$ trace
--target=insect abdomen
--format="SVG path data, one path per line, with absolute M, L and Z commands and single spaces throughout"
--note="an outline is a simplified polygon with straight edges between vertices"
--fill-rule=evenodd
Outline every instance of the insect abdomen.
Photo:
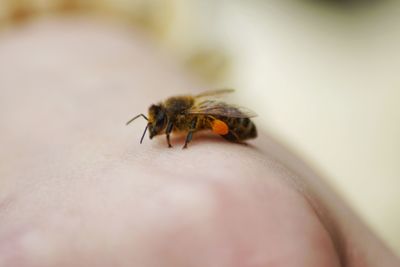
M 224 137 L 226 140 L 234 142 L 243 141 L 249 139 L 256 138 L 257 136 L 257 132 L 255 124 L 248 118 L 219 118 L 223 121 L 228 125 L 229 130 L 228 134 L 220 136 Z

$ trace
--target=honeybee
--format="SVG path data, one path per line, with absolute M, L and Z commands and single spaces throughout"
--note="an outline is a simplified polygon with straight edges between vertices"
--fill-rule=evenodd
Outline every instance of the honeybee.
M 166 136 L 168 147 L 172 147 L 170 140 L 170 134 L 173 132 L 186 132 L 187 134 L 183 148 L 187 148 L 188 143 L 192 140 L 193 133 L 202 130 L 212 130 L 212 132 L 221 136 L 230 142 L 243 143 L 243 141 L 257 137 L 257 132 L 256 127 L 250 118 L 255 117 L 255 113 L 245 108 L 225 103 L 215 99 L 223 95 L 234 92 L 234 89 L 220 89 L 203 92 L 197 95 L 187 95 L 171 97 L 160 103 L 151 105 L 148 110 L 148 118 L 144 114 L 140 114 L 134 117 L 125 124 L 127 125 L 141 116 L 148 121 L 140 141 L 141 144 L 148 129 L 150 139 L 158 135 L 165 134 Z

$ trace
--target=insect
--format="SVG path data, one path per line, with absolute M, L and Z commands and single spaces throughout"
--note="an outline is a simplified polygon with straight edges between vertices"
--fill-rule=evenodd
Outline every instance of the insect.
M 127 125 L 141 116 L 148 121 L 147 125 L 141 138 L 140 143 L 142 142 L 147 130 L 148 130 L 150 139 L 158 135 L 165 134 L 166 136 L 168 147 L 172 147 L 170 140 L 170 136 L 172 132 L 186 132 L 187 134 L 183 148 L 187 148 L 188 143 L 192 140 L 193 133 L 202 130 L 212 130 L 212 132 L 221 136 L 230 142 L 243 143 L 243 141 L 257 137 L 257 130 L 250 118 L 256 116 L 255 113 L 245 108 L 229 104 L 215 99 L 223 95 L 234 92 L 234 89 L 219 89 L 204 92 L 197 95 L 187 95 L 171 97 L 160 103 L 151 105 L 148 110 L 148 118 L 144 114 L 140 114 L 134 117 L 125 124 Z

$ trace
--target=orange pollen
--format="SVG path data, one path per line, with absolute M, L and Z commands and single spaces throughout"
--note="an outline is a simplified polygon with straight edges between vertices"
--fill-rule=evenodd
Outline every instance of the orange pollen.
M 226 123 L 220 120 L 217 119 L 212 121 L 212 131 L 217 134 L 221 135 L 225 135 L 228 134 L 229 130 L 229 129 Z

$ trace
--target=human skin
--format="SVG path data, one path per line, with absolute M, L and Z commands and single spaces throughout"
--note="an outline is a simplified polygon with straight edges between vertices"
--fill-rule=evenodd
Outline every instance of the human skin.
M 168 148 L 164 136 L 138 143 L 146 122 L 139 120 L 127 127 L 123 124 L 134 115 L 146 111 L 149 105 L 171 95 L 199 92 L 199 85 L 136 31 L 96 20 L 75 18 L 40 21 L 0 34 L 0 215 L 0 266 L 209 266 L 213 267 L 310 266 L 399 266 L 399 261 L 329 188 L 318 175 L 260 129 L 258 138 L 245 146 L 230 143 L 209 133 L 195 134 L 188 149 L 182 150 L 183 137 L 171 138 L 173 148 Z

